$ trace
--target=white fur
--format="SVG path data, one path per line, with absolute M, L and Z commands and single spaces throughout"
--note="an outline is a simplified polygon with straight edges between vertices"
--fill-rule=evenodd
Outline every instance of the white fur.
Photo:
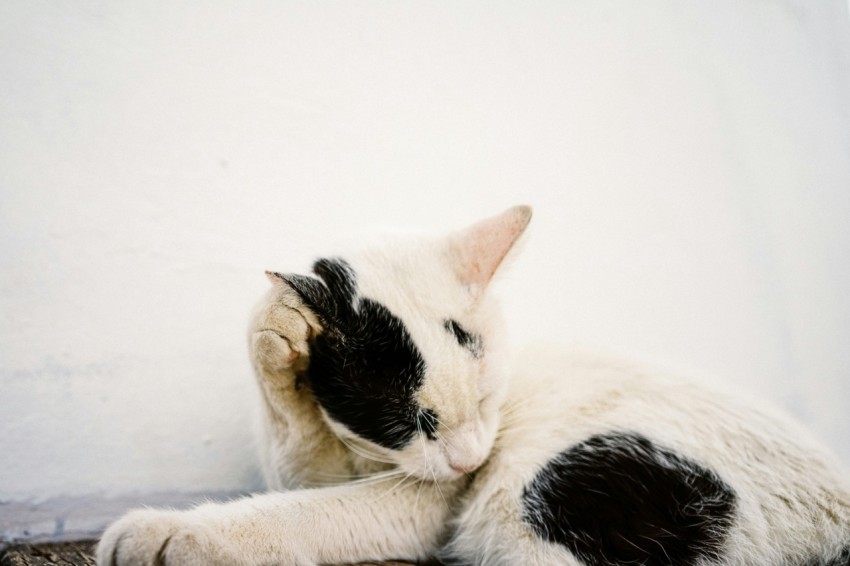
M 445 542 L 451 522 L 457 530 L 451 550 L 480 564 L 580 564 L 563 546 L 542 542 L 521 519 L 521 490 L 554 455 L 594 434 L 624 430 L 636 432 L 716 472 L 737 494 L 736 514 L 723 551 L 723 564 L 790 566 L 850 544 L 850 485 L 845 474 L 813 440 L 784 418 L 682 380 L 603 357 L 567 354 L 555 348 L 527 350 L 509 363 L 499 306 L 486 291 L 488 282 L 527 224 L 531 211 L 521 206 L 444 238 L 420 241 L 392 241 L 346 257 L 357 273 L 358 293 L 381 303 L 402 320 L 426 363 L 425 381 L 418 393 L 421 406 L 437 408 L 440 417 L 439 442 L 418 438 L 403 450 L 391 451 L 363 439 L 329 418 L 313 399 L 307 387 L 296 387 L 296 375 L 309 365 L 309 339 L 323 328 L 294 291 L 277 279 L 252 318 L 249 341 L 264 410 L 262 465 L 270 489 L 281 490 L 226 504 L 208 504 L 189 511 L 136 510 L 107 529 L 98 548 L 98 564 L 237 564 L 314 564 L 398 558 L 420 559 L 436 553 Z M 471 356 L 441 324 L 448 317 L 483 337 L 483 356 Z M 477 469 L 474 478 L 457 471 Z

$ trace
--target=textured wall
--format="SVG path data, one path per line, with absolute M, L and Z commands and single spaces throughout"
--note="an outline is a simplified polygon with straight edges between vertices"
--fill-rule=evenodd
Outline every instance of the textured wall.
M 515 342 L 539 339 L 604 347 L 727 380 L 794 411 L 850 462 L 850 298 L 850 33 L 846 2 L 736 1 L 374 3 L 42 2 L 11 0 L 0 6 L 0 501 L 41 503 L 59 498 L 250 490 L 258 486 L 250 439 L 253 387 L 243 334 L 249 308 L 267 285 L 261 271 L 296 269 L 341 236 L 370 226 L 454 227 L 518 202 L 534 204 L 537 213 L 524 255 L 501 283 Z

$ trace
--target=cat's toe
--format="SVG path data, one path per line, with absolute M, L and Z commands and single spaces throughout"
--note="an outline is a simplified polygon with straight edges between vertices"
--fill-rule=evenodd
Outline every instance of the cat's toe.
M 99 566 L 138 566 L 155 564 L 156 556 L 159 549 L 177 527 L 169 521 L 163 521 L 157 520 L 160 512 L 152 510 L 140 509 L 128 513 L 108 528 L 102 536 L 96 551 L 96 559 Z
M 306 311 L 299 299 L 290 288 L 273 288 L 268 294 L 264 301 L 255 313 L 251 324 L 250 335 L 251 354 L 256 365 L 267 372 L 276 373 L 293 368 L 298 370 L 299 360 L 305 361 L 309 355 L 308 341 L 314 330 L 310 321 L 312 314 Z
M 292 347 L 291 342 L 274 330 L 261 330 L 253 333 L 251 340 L 252 351 L 255 361 L 262 369 L 272 373 L 279 373 L 292 367 L 294 363 L 302 353 Z
M 101 538 L 96 551 L 96 561 L 99 566 L 160 566 L 168 564 L 203 564 L 194 559 L 190 561 L 168 561 L 167 557 L 175 540 L 182 542 L 190 526 L 179 513 L 172 511 L 164 511 L 148 509 L 139 509 L 128 513 L 108 528 Z M 184 553 L 179 551 L 181 560 Z M 194 556 L 202 556 L 201 552 Z
M 221 565 L 236 566 L 242 562 L 232 554 L 225 551 L 223 541 L 217 539 L 214 532 L 204 527 L 195 525 L 190 527 L 182 528 L 168 538 L 160 548 L 157 554 L 155 566 L 210 566 Z

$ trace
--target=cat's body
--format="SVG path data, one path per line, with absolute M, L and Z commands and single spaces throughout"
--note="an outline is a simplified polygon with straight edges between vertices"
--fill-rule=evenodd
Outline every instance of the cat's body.
M 844 472 L 800 430 L 782 417 L 683 381 L 597 356 L 567 354 L 555 348 L 525 350 L 510 361 L 497 305 L 486 291 L 489 280 L 527 224 L 531 211 L 520 206 L 445 238 L 377 246 L 351 256 L 319 260 L 311 276 L 269 274 L 274 284 L 251 320 L 250 349 L 264 404 L 263 469 L 273 492 L 226 504 L 208 504 L 186 512 L 134 510 L 106 531 L 98 550 L 99 564 L 324 564 L 440 556 L 446 563 L 495 565 L 550 564 L 597 566 L 612 564 L 835 566 L 850 564 L 850 484 Z

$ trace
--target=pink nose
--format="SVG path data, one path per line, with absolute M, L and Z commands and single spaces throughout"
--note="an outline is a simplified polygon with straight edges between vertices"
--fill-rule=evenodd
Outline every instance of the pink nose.
M 460 473 L 467 473 L 471 472 L 475 470 L 479 467 L 480 463 L 470 463 L 466 462 L 462 463 L 449 462 L 449 467 L 453 470 Z

